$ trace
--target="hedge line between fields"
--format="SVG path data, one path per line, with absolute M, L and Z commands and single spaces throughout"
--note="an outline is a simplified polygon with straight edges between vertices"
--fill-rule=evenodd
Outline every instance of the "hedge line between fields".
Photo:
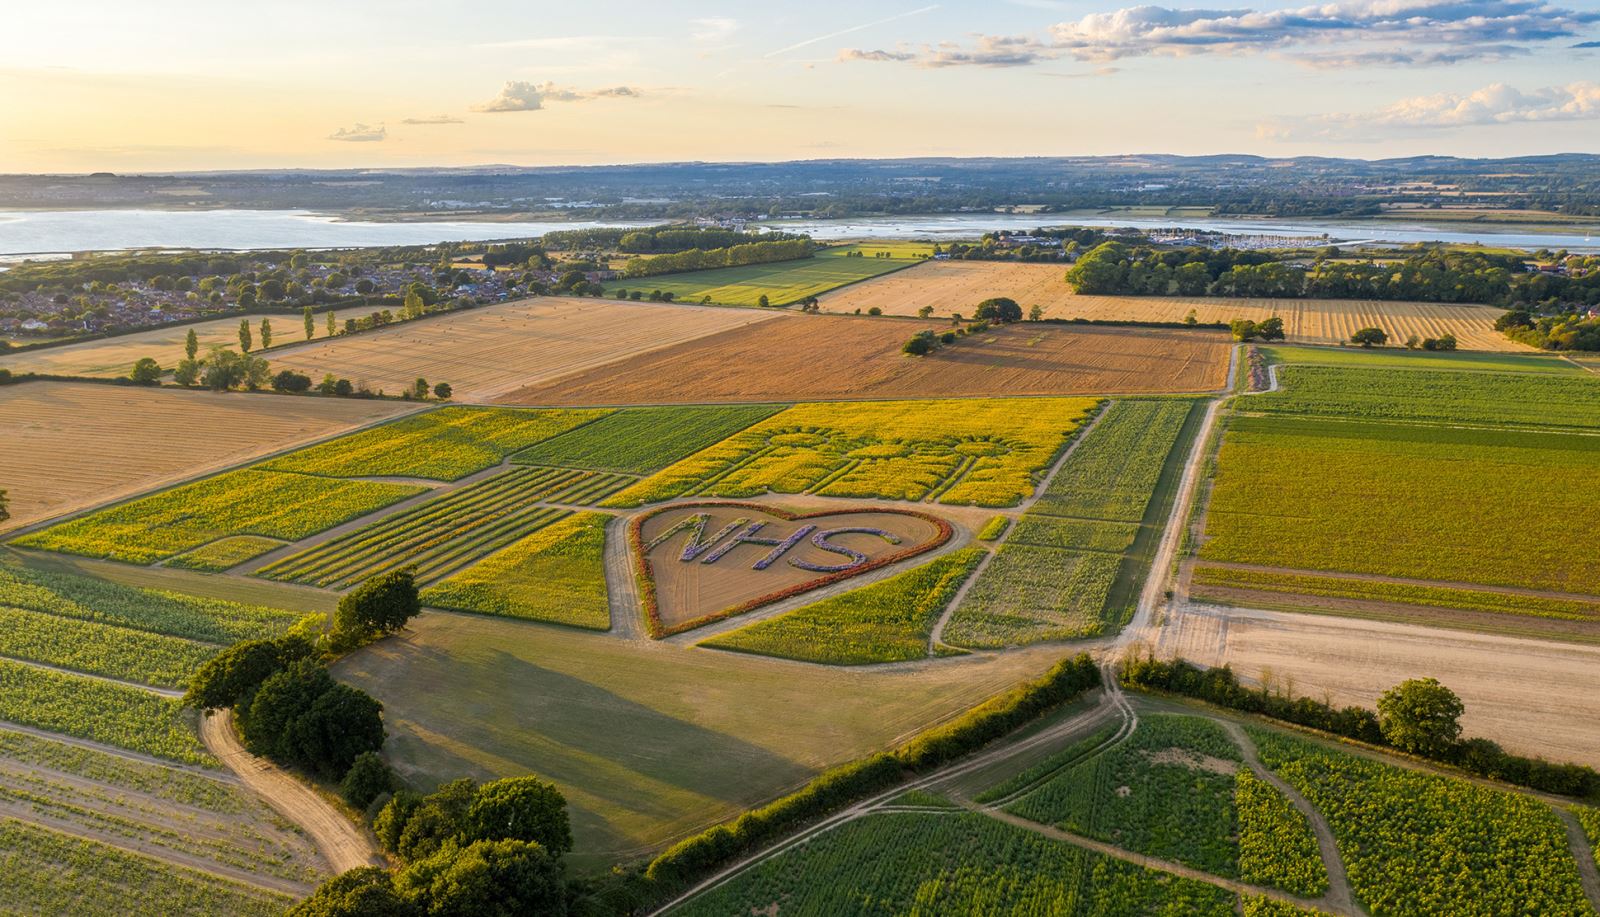
M 645 869 L 644 876 L 664 893 L 683 887 L 764 844 L 847 805 L 895 787 L 909 776 L 945 765 L 1009 733 L 1101 684 L 1100 670 L 1086 653 L 1057 663 L 1047 674 L 979 705 L 951 723 L 928 730 L 891 753 L 881 753 L 827 771 L 796 792 L 680 842 L 659 855 Z

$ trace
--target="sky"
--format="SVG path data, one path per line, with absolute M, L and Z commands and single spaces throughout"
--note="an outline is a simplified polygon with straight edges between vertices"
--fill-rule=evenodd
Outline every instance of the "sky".
M 856 157 L 1255 153 L 1375 158 L 1424 154 L 1491 156 L 1600 151 L 1600 0 L 1353 0 L 1306 6 L 1238 0 L 1238 7 L 1134 6 L 1076 0 L 718 2 L 346 0 L 259 0 L 250 4 L 183 0 L 12 0 L 0 36 L 0 173 L 233 169 L 780 160 Z

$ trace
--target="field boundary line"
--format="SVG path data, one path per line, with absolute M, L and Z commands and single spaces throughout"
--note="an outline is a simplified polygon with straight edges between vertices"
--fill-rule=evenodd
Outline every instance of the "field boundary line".
M 0 731 L 9 731 L 128 760 L 140 764 L 164 768 L 206 778 L 224 784 L 242 786 L 242 781 L 234 774 L 225 770 L 173 761 L 144 753 L 109 745 L 78 737 L 0 719 Z
M 1520 587 L 1471 583 L 1465 581 L 1431 580 L 1352 571 L 1328 571 L 1197 558 L 1197 566 L 1214 567 L 1222 569 L 1275 574 L 1303 575 L 1328 579 L 1426 587 L 1431 587 L 1548 599 L 1560 601 L 1580 601 L 1600 604 L 1600 595 L 1585 593 L 1575 593 Z M 1302 593 L 1287 592 L 1288 596 Z M 1277 592 L 1281 590 L 1253 590 Z M 1308 598 L 1320 598 L 1309 594 Z
M 29 667 L 53 672 L 64 675 L 89 679 L 138 690 L 170 699 L 178 699 L 184 696 L 184 691 L 177 689 L 150 685 L 99 674 L 82 671 L 40 661 L 0 653 L 0 659 Z

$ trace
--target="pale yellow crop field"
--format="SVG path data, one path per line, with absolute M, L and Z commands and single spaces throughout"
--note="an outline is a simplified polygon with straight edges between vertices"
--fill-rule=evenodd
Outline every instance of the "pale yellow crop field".
M 184 358 L 184 345 L 189 329 L 196 331 L 202 358 L 211 345 L 220 345 L 237 350 L 240 315 L 184 325 L 174 325 L 103 339 L 0 356 L 0 366 L 15 373 L 34 372 L 46 374 L 103 377 L 127 376 L 136 360 L 145 357 L 154 358 L 163 368 L 170 369 Z M 260 323 L 263 318 L 270 319 L 275 345 L 304 340 L 303 318 L 299 315 L 248 315 L 255 347 L 260 347 Z M 372 308 L 347 308 L 336 312 L 336 320 L 341 328 L 344 320 L 371 314 Z M 326 332 L 326 309 L 315 312 L 315 336 L 320 339 Z M 263 353 L 270 363 L 276 350 Z
M 270 355 L 272 370 L 293 369 L 320 380 L 327 372 L 393 395 L 405 389 L 418 377 L 451 384 L 456 401 L 481 401 L 527 386 L 628 357 L 723 331 L 773 319 L 778 313 L 744 309 L 559 297 L 540 297 L 427 318 L 349 337 L 314 342 Z
M 1180 322 L 1193 310 L 1200 323 L 1228 322 L 1236 317 L 1259 321 L 1275 315 L 1283 317 L 1288 340 L 1301 343 L 1339 344 L 1361 327 L 1376 326 L 1388 332 L 1392 344 L 1401 344 L 1412 334 L 1424 339 L 1452 332 L 1463 350 L 1528 351 L 1534 349 L 1509 339 L 1494 330 L 1491 323 L 1504 311 L 1490 306 L 1378 301 L 1302 299 L 1241 299 L 1214 297 L 1079 296 L 1064 281 L 1066 265 L 968 261 L 934 261 L 847 287 L 820 299 L 824 312 L 866 312 L 874 306 L 891 315 L 915 315 L 923 306 L 932 306 L 937 317 L 958 313 L 971 318 L 981 300 L 998 296 L 1013 298 L 1026 312 L 1038 304 L 1045 318 L 1109 321 Z
M 0 529 L 14 528 L 196 476 L 415 409 L 400 402 L 191 391 L 75 382 L 26 382 L 0 388 L 0 489 L 8 490 L 11 518 Z

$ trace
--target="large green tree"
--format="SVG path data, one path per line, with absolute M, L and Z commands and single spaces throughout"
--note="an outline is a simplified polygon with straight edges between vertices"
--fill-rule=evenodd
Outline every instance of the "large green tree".
M 536 842 L 557 857 L 571 851 L 572 840 L 564 796 L 555 787 L 532 776 L 521 776 L 497 780 L 482 786 L 466 815 L 465 835 L 469 840 L 492 839 L 515 839 Z
M 349 870 L 327 881 L 311 896 L 289 911 L 286 917 L 422 917 L 416 907 L 397 892 L 389 873 L 377 867 L 366 866 Z
M 412 569 L 406 568 L 371 578 L 341 598 L 334 616 L 335 641 L 343 645 L 354 645 L 374 636 L 397 632 L 413 617 L 420 612 L 420 603 Z
M 1461 734 L 1459 719 L 1465 709 L 1457 695 L 1434 678 L 1408 679 L 1385 692 L 1378 701 L 1379 724 L 1385 739 L 1400 750 L 1432 758 L 1442 757 L 1454 747 Z
M 559 917 L 567 912 L 565 890 L 558 862 L 538 844 L 519 840 L 477 841 L 463 848 L 448 847 L 429 857 L 411 864 L 397 873 L 393 882 L 401 897 L 415 904 L 427 917 Z

